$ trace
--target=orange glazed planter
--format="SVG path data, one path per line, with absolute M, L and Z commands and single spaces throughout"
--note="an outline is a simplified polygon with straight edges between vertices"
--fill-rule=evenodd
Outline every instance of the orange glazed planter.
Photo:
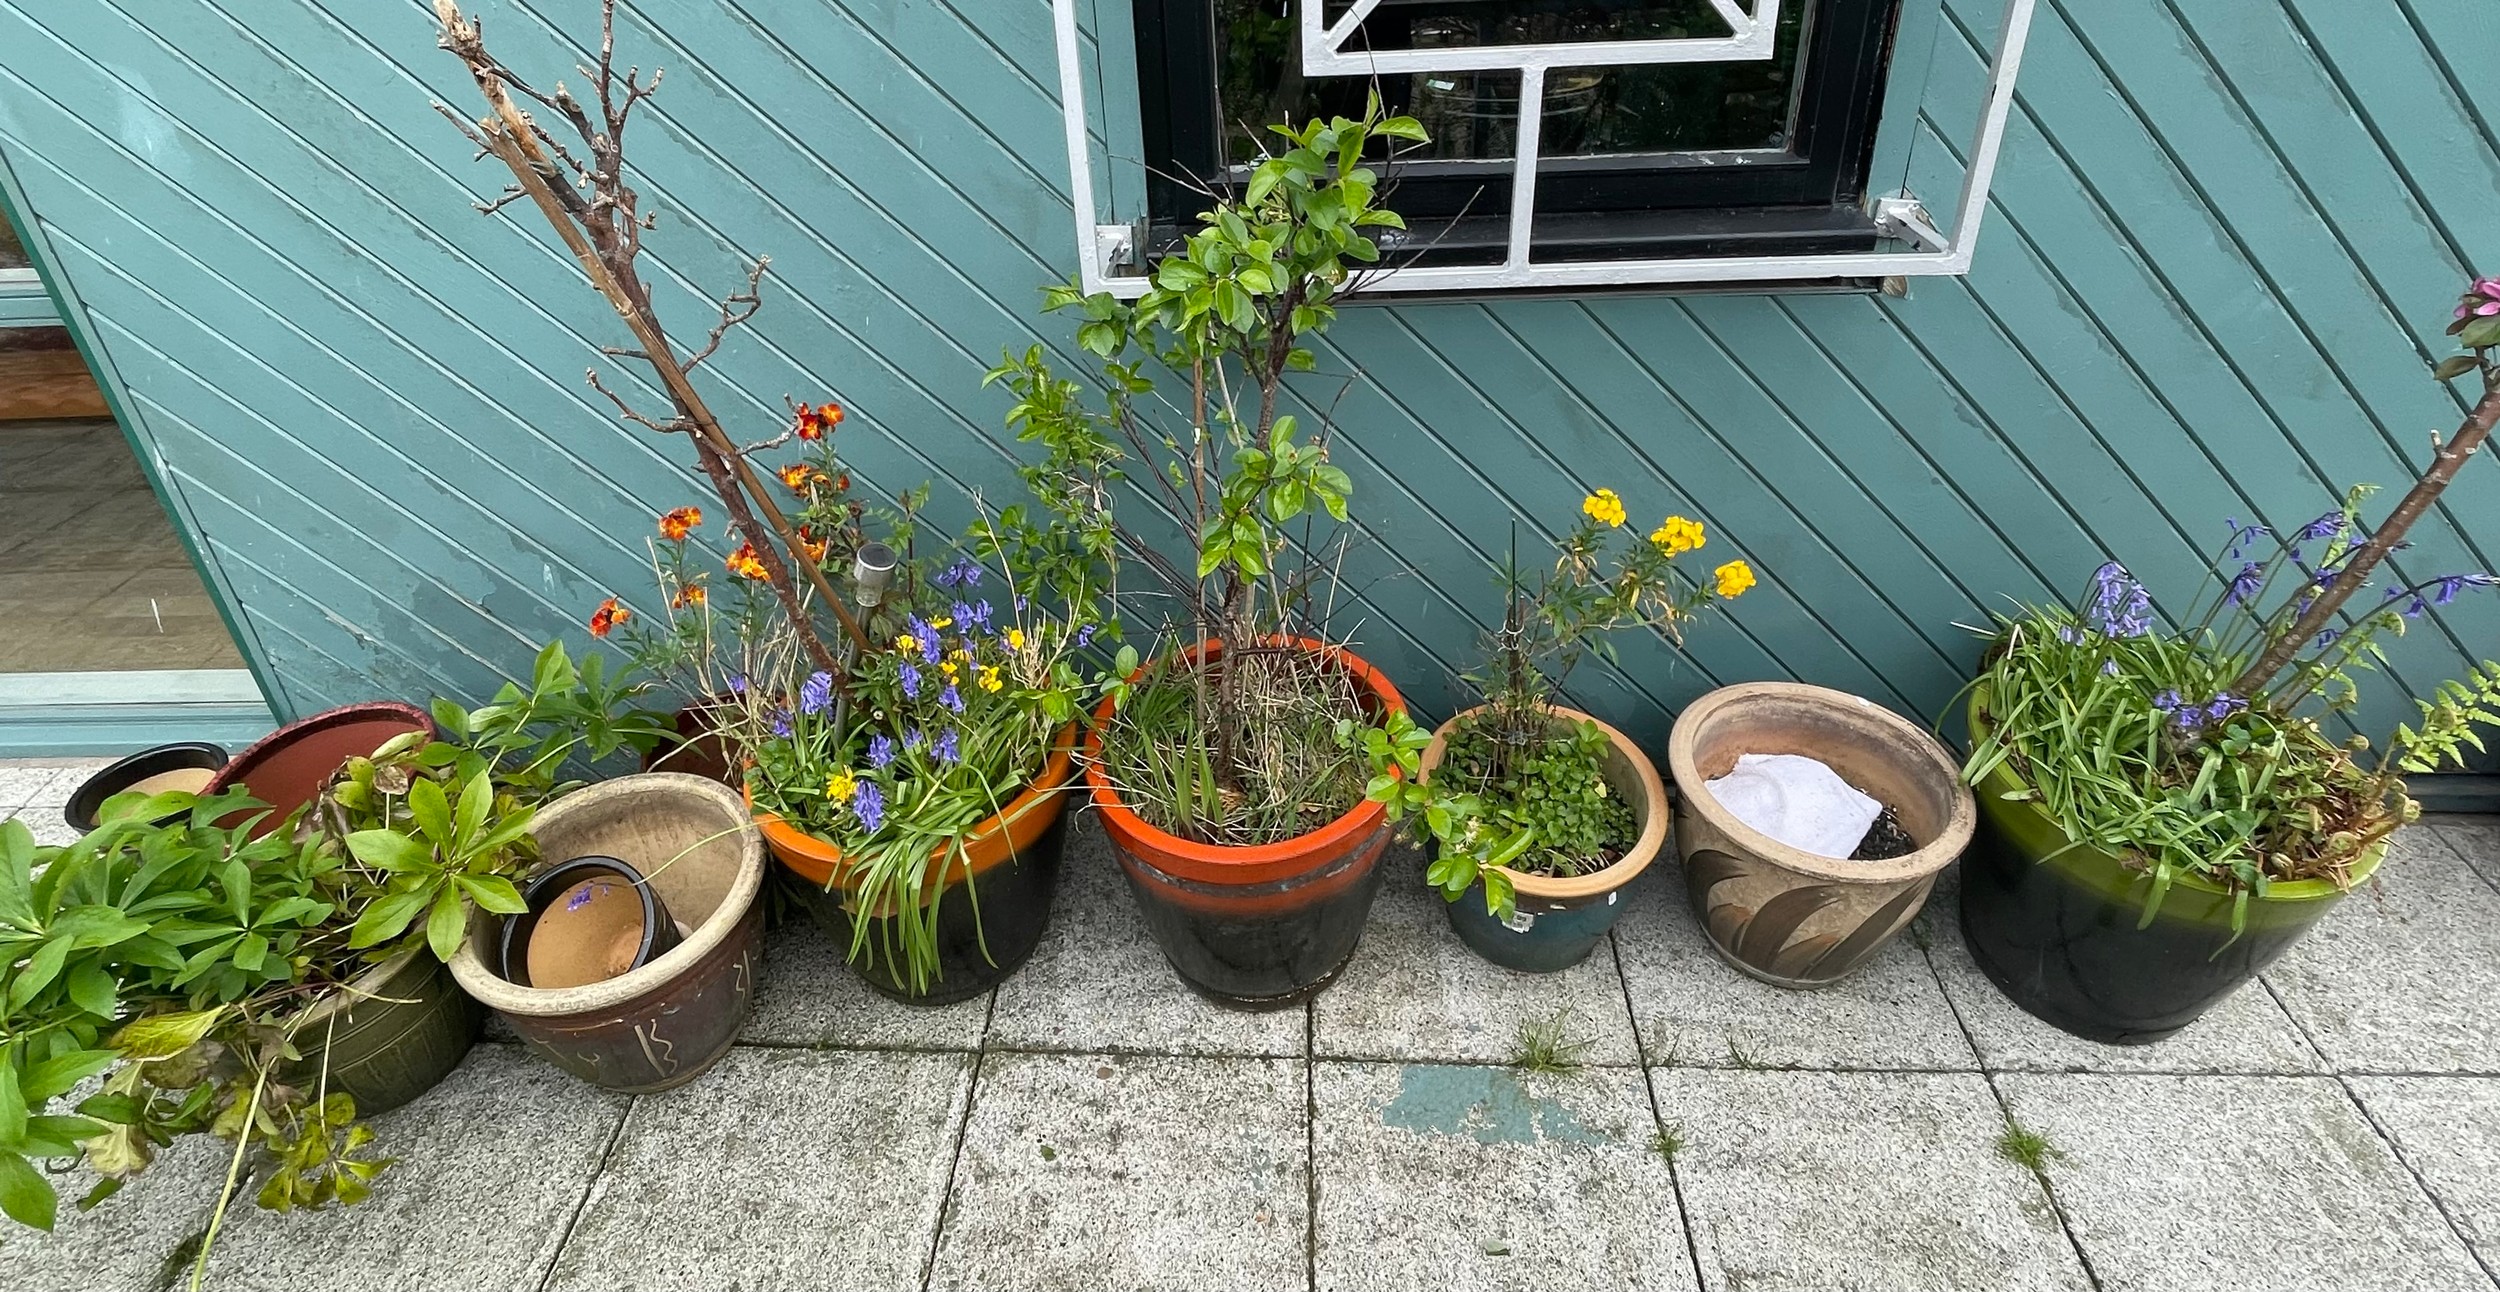
M 839 848 L 753 806 L 751 791 L 747 799 L 768 849 L 801 883 L 790 886 L 814 919 L 847 953 L 865 917 L 869 960 L 850 964 L 877 992 L 908 1004 L 938 1005 L 968 999 L 1001 982 L 1033 952 L 1046 928 L 1064 846 L 1064 818 L 1073 771 L 1074 723 L 1062 729 L 1040 774 L 1001 811 L 978 824 L 962 839 L 960 853 L 950 846 L 932 850 L 928 891 L 937 909 L 938 979 L 926 993 L 916 993 L 895 972 L 883 949 L 893 944 L 880 922 L 891 924 L 893 915 L 855 911 L 847 865 Z
M 1301 1002 L 1325 988 L 1343 968 L 1359 942 L 1380 879 L 1378 864 L 1393 831 L 1380 804 L 1366 800 L 1318 830 L 1281 843 L 1250 846 L 1209 845 L 1181 838 L 1156 827 L 1126 807 L 1102 768 L 1099 728 L 1113 718 L 1113 702 L 1106 698 L 1085 738 L 1084 772 L 1098 813 L 1147 923 L 1169 962 L 1187 985 L 1220 1004 L 1249 1009 L 1281 1008 Z M 1403 698 L 1383 674 L 1351 652 L 1299 637 L 1291 644 L 1339 665 L 1357 682 L 1374 717 L 1404 710 Z M 1221 658 L 1222 643 L 1206 643 L 1185 653 L 1190 660 Z

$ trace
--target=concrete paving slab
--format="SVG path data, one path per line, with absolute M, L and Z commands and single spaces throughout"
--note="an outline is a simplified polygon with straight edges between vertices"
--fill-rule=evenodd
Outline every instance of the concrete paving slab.
M 1995 1153 L 2004 1118 L 1983 1076 L 1975 1073 L 1766 1072 L 1677 1069 L 1652 1072 L 1660 1118 L 1681 1127 L 1686 1143 L 1675 1161 L 1705 1286 L 1715 1292 L 1827 1292 L 1834 1288 L 1914 1291 L 2047 1289 L 2086 1292 L 2090 1281 L 2036 1177 Z
M 997 989 L 989 1043 L 994 1048 L 1102 1053 L 1157 1053 L 1291 1057 L 1304 1053 L 1306 1013 L 1296 1008 L 1255 1014 L 1214 1005 L 1185 986 L 1154 943 L 1102 832 L 1087 812 L 1072 820 L 1052 922 L 1032 957 Z
M 741 1036 L 741 1043 L 822 1047 L 966 1051 L 979 1049 L 990 1009 L 989 993 L 945 1006 L 906 1006 L 876 993 L 844 962 L 844 949 L 811 922 L 801 918 L 767 933 L 765 962 L 754 1010 Z
M 67 825 L 59 806 L 39 806 L 29 805 L 0 813 L 0 819 L 14 818 L 23 822 L 29 830 L 37 846 L 65 846 L 77 841 L 79 833 Z
M 77 784 L 69 771 L 57 764 L 46 763 L 26 766 L 0 767 L 0 816 L 29 805 L 56 806 L 65 802 Z
M 557 1253 L 568 1223 L 625 1111 L 626 1099 L 597 1090 L 516 1049 L 481 1045 L 444 1082 L 417 1102 L 374 1119 L 378 1150 L 400 1160 L 377 1180 L 372 1197 L 354 1207 L 280 1216 L 247 1204 L 230 1208 L 209 1263 L 206 1286 L 224 1292 L 295 1292 L 315 1288 L 411 1288 L 536 1289 Z
M 2346 1082 L 2375 1126 L 2392 1141 L 2399 1156 L 2428 1189 L 2449 1221 L 2475 1252 L 2485 1271 L 2500 1276 L 2500 1077 L 2453 1078 L 2354 1077 Z
M 2104 1292 L 2397 1292 L 2488 1292 L 2491 1284 L 2415 1180 L 2333 1079 L 2313 1077 L 2009 1074 L 1998 1080 L 2018 1123 L 2045 1137 L 2060 1154 L 2046 1169 L 2057 1199 Z
M 1315 1287 L 1325 1292 L 1472 1292 L 1477 1289 L 1690 1289 L 1698 1287 L 1668 1161 L 1652 1145 L 1657 1128 L 1641 1073 L 1633 1069 L 1592 1067 L 1573 1074 L 1528 1074 L 1501 1067 L 1319 1062 L 1313 1065 L 1317 1191 Z
M 2476 871 L 2496 888 L 2500 888 L 2500 817 L 2477 815 L 2441 815 L 2424 817 L 2421 823 L 2459 852 Z
M 741 1048 L 696 1082 L 671 1093 L 639 1097 L 545 1287 L 643 1292 L 840 1288 L 848 1292 L 921 1288 L 971 1080 L 971 1056 Z
M 1566 1015 L 1569 1034 L 1587 1045 L 1588 1063 L 1634 1065 L 1640 1061 L 1613 949 L 1602 941 L 1587 961 L 1550 975 L 1517 973 L 1489 963 L 1461 943 L 1449 927 L 1445 900 L 1423 882 L 1422 854 L 1402 847 L 1383 859 L 1384 880 L 1361 944 L 1339 981 L 1313 1000 L 1313 1043 L 1319 1056 L 1339 1058 L 1496 1063 L 1509 1061 L 1521 1025 Z
M 1776 987 L 1745 976 L 1719 959 L 1689 909 L 1680 869 L 1668 864 L 1656 878 L 1635 884 L 1629 909 L 1614 933 L 1644 1053 L 1652 1065 L 1714 1067 L 1764 1066 L 1827 1069 L 1972 1070 L 1978 1061 L 1908 930 L 1849 978 L 1820 990 L 1800 991 Z
M 2400 830 L 2373 883 L 2351 894 L 2265 975 L 2278 997 L 2335 1071 L 2395 1073 L 2500 1073 L 2500 1013 L 2490 1006 L 2500 995 L 2500 892 L 2472 872 L 2454 851 L 2432 833 Z
M 2252 983 L 2222 1000 L 2201 1019 L 2170 1037 L 2147 1045 L 2113 1046 L 2078 1038 L 2030 1015 L 2001 992 L 1970 957 L 1955 912 L 1949 907 L 1929 923 L 1929 959 L 1987 1068 L 1998 1071 L 2229 1073 L 2275 1074 L 2320 1072 L 2323 1061 L 2265 987 Z
M 1140 1288 L 1181 1292 L 1302 1287 L 1308 1276 L 1307 1091 L 1299 1062 L 1267 1059 L 992 1053 L 984 1057 L 929 1287 L 987 1292 L 1129 1292 Z

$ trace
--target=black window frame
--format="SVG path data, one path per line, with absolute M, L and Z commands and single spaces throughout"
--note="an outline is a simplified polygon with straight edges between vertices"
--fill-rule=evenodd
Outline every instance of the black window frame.
M 1543 261 L 1863 252 L 1875 249 L 1882 237 L 1863 204 L 1903 0 L 1788 0 L 1818 4 L 1801 41 L 1797 114 L 1785 159 L 1711 165 L 1669 160 L 1691 153 L 1540 159 L 1532 255 Z M 1133 0 L 1148 209 L 1148 249 L 1160 252 L 1185 235 L 1206 203 L 1192 182 L 1224 183 L 1213 0 Z M 1426 263 L 1498 261 L 1506 242 L 1513 169 L 1496 161 L 1476 175 L 1423 173 L 1415 166 L 1398 176 L 1394 205 L 1411 224 L 1403 243 Z

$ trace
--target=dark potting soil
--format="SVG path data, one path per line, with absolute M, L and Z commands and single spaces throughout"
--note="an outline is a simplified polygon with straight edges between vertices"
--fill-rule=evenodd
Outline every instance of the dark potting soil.
M 1902 827 L 1896 814 L 1890 806 L 1885 806 L 1849 859 L 1861 861 L 1888 860 L 1917 852 L 1919 845 Z

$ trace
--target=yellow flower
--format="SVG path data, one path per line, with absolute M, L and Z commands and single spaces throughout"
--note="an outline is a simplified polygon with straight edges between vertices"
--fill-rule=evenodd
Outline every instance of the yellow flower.
M 1755 575 L 1744 560 L 1736 560 L 1717 567 L 1715 571 L 1717 595 L 1723 598 L 1736 598 L 1756 583 Z
M 847 803 L 853 795 L 857 786 L 856 778 L 847 770 L 841 770 L 833 774 L 827 781 L 826 794 L 835 801 Z
M 1670 557 L 1701 548 L 1706 542 L 1703 524 L 1681 516 L 1669 516 L 1649 536 L 1649 541 L 1663 553 Z
M 985 691 L 996 692 L 1004 687 L 1000 670 L 995 664 L 981 667 L 978 685 Z
M 1610 527 L 1619 527 L 1625 522 L 1626 511 L 1618 495 L 1610 489 L 1601 488 L 1584 499 L 1582 511 L 1588 516 Z
M 939 666 L 945 679 L 951 682 L 957 679 L 959 675 L 959 666 L 954 660 L 950 659 L 941 662 Z
M 1012 627 L 1007 630 L 1005 637 L 1006 642 L 1010 649 L 1020 651 L 1024 649 L 1027 641 L 1026 636 L 1020 628 Z
M 918 652 L 918 639 L 912 635 L 907 633 L 897 637 L 894 641 L 894 648 L 898 651 L 913 653 Z
M 953 621 L 951 617 L 941 616 L 928 621 L 933 629 L 944 629 L 950 626 Z

